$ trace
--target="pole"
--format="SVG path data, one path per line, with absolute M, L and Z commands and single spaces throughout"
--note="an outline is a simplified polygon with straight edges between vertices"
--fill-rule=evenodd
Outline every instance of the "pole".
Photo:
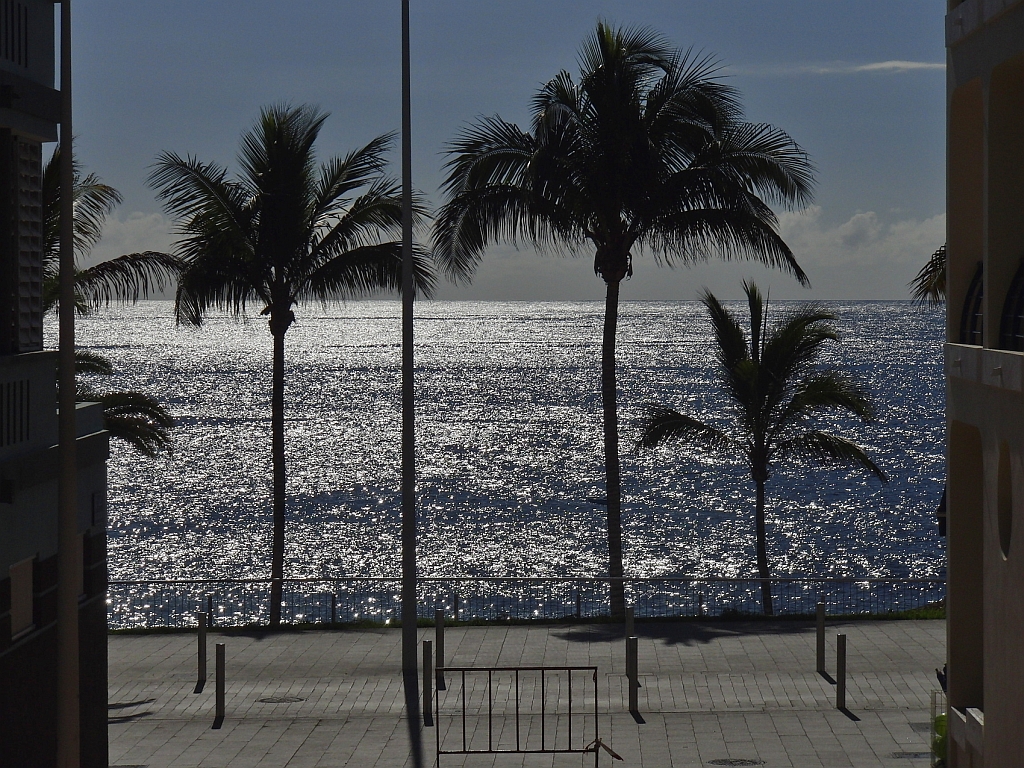
M 634 636 L 626 637 L 626 668 L 627 678 L 629 711 L 632 713 L 638 713 L 638 638 Z
M 634 620 L 635 618 L 634 607 L 629 606 L 625 608 L 625 615 L 624 619 L 625 627 L 625 633 L 626 637 L 630 637 L 634 636 Z
M 436 664 L 436 685 L 438 690 L 446 690 L 446 687 L 442 670 L 445 664 L 445 618 L 443 609 L 435 609 L 435 644 L 436 648 L 435 652 Z
M 818 601 L 816 608 L 816 671 L 820 674 L 825 674 L 825 606 L 824 602 Z
M 217 729 L 221 728 L 225 717 L 225 643 L 216 643 L 216 705 L 215 720 L 212 728 Z
M 204 689 L 207 676 L 207 636 L 206 613 L 202 612 L 196 612 L 198 629 L 197 638 L 197 682 L 194 691 L 195 695 L 201 693 Z
M 413 327 L 414 292 L 413 287 L 411 147 L 411 100 L 409 0 L 402 0 L 401 14 L 402 38 L 402 413 L 402 634 L 402 652 L 405 695 L 412 761 L 414 768 L 421 768 L 423 764 L 422 736 L 420 726 L 417 666 L 416 523 L 415 488 L 415 441 Z
M 836 708 L 842 710 L 846 710 L 846 671 L 847 637 L 844 633 L 837 635 L 837 672 L 836 677 L 837 681 L 836 694 Z
M 432 683 L 431 678 L 433 674 L 432 643 L 430 640 L 424 640 L 422 644 L 423 688 L 422 698 L 423 714 L 423 722 L 424 726 L 433 726 L 431 701 L 432 697 Z
M 78 583 L 82 568 L 77 519 L 77 471 L 75 407 L 75 345 L 73 168 L 71 54 L 71 0 L 62 0 L 60 20 L 60 92 L 61 104 L 60 149 L 59 331 L 58 375 L 59 389 L 59 468 L 57 638 L 58 677 L 57 688 L 57 765 L 61 768 L 78 768 L 80 756 Z

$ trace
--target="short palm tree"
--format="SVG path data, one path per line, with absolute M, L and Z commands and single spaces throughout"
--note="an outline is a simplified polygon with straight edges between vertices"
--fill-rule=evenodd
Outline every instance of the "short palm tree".
M 594 271 L 606 284 L 601 380 L 612 615 L 622 616 L 624 607 L 615 343 L 620 282 L 632 275 L 634 255 L 647 252 L 660 262 L 688 265 L 714 256 L 751 258 L 785 269 L 806 283 L 805 275 L 777 231 L 777 219 L 769 204 L 802 204 L 809 200 L 813 177 L 807 156 L 786 134 L 770 125 L 744 122 L 736 91 L 715 79 L 716 62 L 673 50 L 652 30 L 615 28 L 601 22 L 579 51 L 579 80 L 564 70 L 541 88 L 534 99 L 530 132 L 497 117 L 477 121 L 451 144 L 445 191 L 447 199 L 435 222 L 435 259 L 452 277 L 468 279 L 491 240 L 526 240 L 538 246 L 594 249 Z
M 178 265 L 173 256 L 155 252 L 142 252 L 107 260 L 86 268 L 75 268 L 76 313 L 84 314 L 109 302 L 135 302 L 170 285 Z M 122 440 L 144 455 L 151 457 L 170 445 L 173 419 L 163 405 L 150 395 L 133 391 L 97 391 L 79 379 L 76 396 L 79 401 L 100 402 L 104 415 L 104 425 L 111 437 Z M 117 190 L 101 182 L 94 173 L 82 178 L 76 161 L 73 188 L 76 259 L 85 256 L 100 239 L 105 218 L 123 199 Z M 43 283 L 44 311 L 56 311 L 59 294 L 60 168 L 60 149 L 59 145 L 43 169 L 42 195 L 44 212 Z M 112 363 L 103 356 L 83 350 L 76 350 L 76 375 L 88 374 L 110 375 L 113 370 Z
M 743 283 L 750 312 L 750 332 L 748 337 L 738 320 L 707 290 L 702 297 L 713 325 L 721 381 L 728 397 L 731 425 L 723 430 L 664 406 L 651 406 L 644 422 L 639 444 L 649 448 L 672 442 L 697 446 L 711 453 L 737 455 L 746 463 L 756 487 L 755 515 L 756 555 L 764 614 L 773 614 L 765 525 L 765 488 L 773 472 L 802 461 L 847 465 L 866 470 L 884 483 L 887 477 L 860 446 L 848 440 L 813 428 L 813 417 L 828 411 L 845 411 L 866 420 L 873 416 L 868 395 L 853 381 L 832 370 L 819 367 L 818 359 L 826 343 L 839 340 L 831 322 L 836 317 L 813 304 L 800 306 L 772 328 L 766 328 L 767 303 L 753 283 Z
M 385 154 L 391 145 L 391 135 L 380 136 L 363 147 L 317 166 L 313 147 L 327 115 L 312 106 L 265 108 L 255 126 L 243 136 L 239 159 L 243 174 L 231 181 L 225 168 L 168 152 L 160 155 L 150 178 L 168 212 L 180 221 L 177 254 L 183 264 L 174 305 L 178 322 L 200 326 L 206 313 L 215 307 L 243 316 L 249 303 L 257 303 L 261 315 L 267 316 L 273 341 L 271 420 L 273 479 L 273 524 L 270 625 L 280 624 L 285 534 L 286 488 L 284 416 L 285 336 L 295 317 L 293 309 L 302 302 L 342 300 L 401 287 L 401 240 L 391 239 L 401 232 L 401 203 L 398 185 L 384 174 Z M 415 283 L 420 293 L 430 293 L 434 276 L 423 253 L 415 254 Z

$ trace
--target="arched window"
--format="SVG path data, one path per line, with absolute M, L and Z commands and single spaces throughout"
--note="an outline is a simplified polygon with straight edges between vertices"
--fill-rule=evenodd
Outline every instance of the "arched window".
M 983 291 L 983 263 L 979 262 L 966 294 L 961 315 L 960 344 L 983 346 L 983 313 L 982 309 Z
M 1014 351 L 1024 351 L 1024 261 L 1023 259 L 1011 282 L 1003 307 L 1000 329 L 999 348 Z

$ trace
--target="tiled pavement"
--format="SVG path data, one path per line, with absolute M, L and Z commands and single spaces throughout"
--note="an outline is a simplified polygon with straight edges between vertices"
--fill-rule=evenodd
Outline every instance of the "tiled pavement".
M 848 634 L 847 713 L 835 710 L 835 685 L 814 672 L 814 629 L 806 623 L 638 623 L 641 724 L 627 711 L 622 628 L 608 625 L 447 628 L 448 666 L 597 666 L 601 738 L 625 759 L 616 765 L 705 766 L 760 760 L 764 766 L 927 766 L 929 695 L 945 654 L 945 623 L 930 621 L 832 623 L 829 627 L 829 669 L 835 673 L 835 635 L 838 630 Z M 352 765 L 367 768 L 411 765 L 400 675 L 400 630 L 209 635 L 210 677 L 202 694 L 194 694 L 196 671 L 194 635 L 111 636 L 110 641 L 110 766 L 300 767 Z M 590 766 L 594 757 L 577 755 L 442 755 L 443 766 Z M 472 747 L 487 744 L 485 677 L 470 675 L 467 684 L 467 737 Z M 494 738 L 503 748 L 515 742 L 514 713 L 509 703 L 512 678 L 494 675 Z M 568 727 L 565 677 L 546 678 L 547 730 L 564 746 Z M 594 711 L 593 683 L 578 673 L 574 678 L 574 741 L 577 746 L 593 739 L 593 719 L 577 713 Z M 541 720 L 537 678 L 521 675 L 521 734 L 535 747 Z M 438 723 L 447 749 L 461 744 L 461 719 L 448 716 L 461 698 L 460 678 L 449 676 Z M 214 731 L 213 647 L 217 641 L 227 643 L 226 721 Z M 423 729 L 428 766 L 435 762 L 435 728 Z M 421 630 L 422 639 L 433 639 L 433 630 Z M 612 765 L 611 757 L 603 754 L 600 765 Z

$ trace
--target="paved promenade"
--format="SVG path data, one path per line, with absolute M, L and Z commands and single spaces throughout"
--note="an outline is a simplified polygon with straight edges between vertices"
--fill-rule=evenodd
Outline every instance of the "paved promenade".
M 847 712 L 836 711 L 834 683 L 815 673 L 815 629 L 805 622 L 639 623 L 640 723 L 629 712 L 621 627 L 606 625 L 448 628 L 445 640 L 448 666 L 597 666 L 600 739 L 624 758 L 623 766 L 685 766 L 750 765 L 810 767 L 927 766 L 929 697 L 945 655 L 945 624 L 937 621 L 830 623 L 828 633 L 828 671 L 835 675 L 835 633 L 848 635 Z M 400 672 L 400 630 L 209 635 L 210 678 L 203 692 L 196 695 L 195 635 L 111 636 L 109 646 L 110 766 L 253 768 L 349 766 L 387 768 L 410 765 Z M 573 676 L 573 716 L 566 714 L 568 682 L 564 674 L 547 677 L 543 694 L 547 743 L 565 747 L 571 720 L 575 747 L 593 740 L 593 705 L 593 681 L 580 672 Z M 568 755 L 441 755 L 442 766 L 592 766 L 594 756 Z M 515 743 L 514 678 L 495 674 L 492 679 L 492 739 L 503 748 Z M 467 744 L 472 747 L 487 746 L 486 674 L 467 679 Z M 539 680 L 524 673 L 520 681 L 520 734 L 527 746 L 539 746 L 541 715 Z M 461 747 L 462 720 L 451 716 L 461 702 L 461 677 L 449 676 L 438 721 L 445 749 Z M 214 731 L 214 643 L 227 643 L 226 721 Z M 435 728 L 423 729 L 428 765 L 435 765 Z M 420 631 L 422 640 L 435 637 L 431 629 Z M 599 765 L 614 764 L 604 753 Z

